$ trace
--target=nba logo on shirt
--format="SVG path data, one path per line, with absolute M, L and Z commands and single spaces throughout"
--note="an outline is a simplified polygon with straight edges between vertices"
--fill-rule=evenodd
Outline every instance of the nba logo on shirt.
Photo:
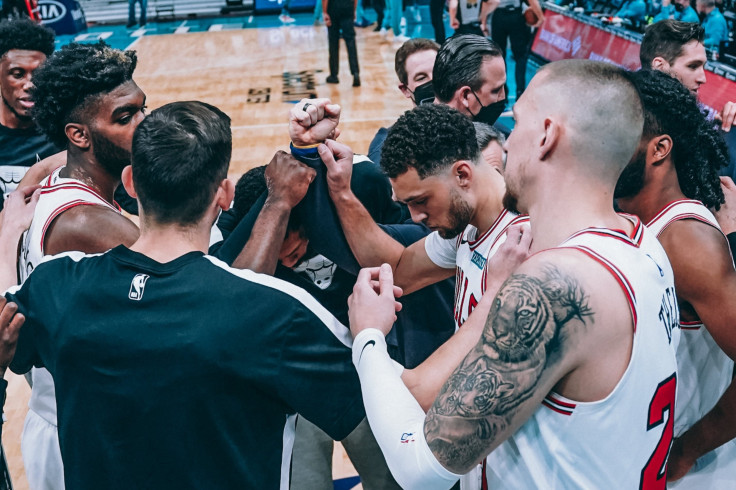
M 132 279 L 129 295 L 129 299 L 139 301 L 137 300 L 141 300 L 144 292 L 145 285 L 150 276 L 145 274 L 138 274 Z

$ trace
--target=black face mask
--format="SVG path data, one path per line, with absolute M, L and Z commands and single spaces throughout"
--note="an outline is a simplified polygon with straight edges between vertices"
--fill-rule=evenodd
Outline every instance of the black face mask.
M 481 102 L 473 90 L 472 92 L 481 107 L 477 114 L 473 115 L 471 111 L 473 121 L 492 125 L 495 123 L 506 108 L 506 99 L 484 106 Z
M 674 7 L 677 12 L 680 12 L 684 10 L 684 6 L 678 3 L 676 3 L 675 2 Z
M 416 105 L 429 104 L 434 103 L 435 96 L 432 82 L 431 80 L 421 85 L 417 86 L 413 92 L 413 99 Z

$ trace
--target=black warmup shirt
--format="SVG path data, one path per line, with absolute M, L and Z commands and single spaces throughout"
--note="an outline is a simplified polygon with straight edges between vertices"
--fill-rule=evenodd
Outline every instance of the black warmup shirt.
M 163 264 L 121 246 L 103 255 L 87 256 L 81 253 L 64 254 L 40 265 L 20 289 L 6 295 L 26 316 L 11 370 L 23 374 L 33 365 L 47 367 L 55 379 L 61 449 L 67 489 L 278 489 L 287 414 L 300 413 L 338 440 L 346 437 L 364 417 L 359 381 L 351 362 L 351 350 L 342 342 L 349 334 L 322 306 L 300 289 L 269 276 L 231 269 L 218 260 L 195 251 Z
M 59 152 L 62 150 L 47 140 L 45 136 L 34 126 L 27 129 L 11 129 L 0 124 L 0 194 L 13 191 L 25 173 L 26 169 L 41 160 Z M 0 209 L 2 209 L 2 198 L 0 198 Z

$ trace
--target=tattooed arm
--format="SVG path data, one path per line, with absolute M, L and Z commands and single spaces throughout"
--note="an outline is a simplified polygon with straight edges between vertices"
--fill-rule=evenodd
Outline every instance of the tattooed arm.
M 391 329 L 395 301 L 384 284 L 379 295 L 364 270 L 359 277 L 350 300 L 350 328 L 354 337 L 353 360 L 359 375 L 367 416 L 377 441 L 396 480 L 403 488 L 424 490 L 450 488 L 455 480 L 516 430 L 532 413 L 553 387 L 562 395 L 581 401 L 600 400 L 610 393 L 627 367 L 633 341 L 631 316 L 624 295 L 611 275 L 578 252 L 556 250 L 535 255 L 525 262 L 503 286 L 493 302 L 491 315 L 480 341 L 450 378 L 427 416 L 399 377 L 387 353 L 384 335 Z M 384 277 L 381 282 L 392 282 L 392 278 Z
M 570 264 L 559 266 L 550 261 L 558 251 L 533 257 L 518 269 L 503 286 L 495 299 L 482 338 L 449 379 L 426 417 L 424 432 L 428 445 L 442 466 L 455 473 L 468 472 L 491 451 L 516 431 L 536 410 L 543 399 L 561 379 L 580 365 L 583 340 L 596 319 L 596 314 L 591 306 L 587 283 L 581 283 Z

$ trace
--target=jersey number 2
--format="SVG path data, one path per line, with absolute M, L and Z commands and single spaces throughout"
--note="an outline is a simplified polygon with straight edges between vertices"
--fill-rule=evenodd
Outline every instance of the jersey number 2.
M 647 431 L 651 430 L 665 423 L 660 439 L 655 449 L 641 473 L 640 490 L 664 490 L 666 486 L 667 457 L 669 452 L 673 437 L 674 411 L 676 388 L 676 377 L 674 373 L 658 385 L 657 389 L 650 403 L 648 416 Z

